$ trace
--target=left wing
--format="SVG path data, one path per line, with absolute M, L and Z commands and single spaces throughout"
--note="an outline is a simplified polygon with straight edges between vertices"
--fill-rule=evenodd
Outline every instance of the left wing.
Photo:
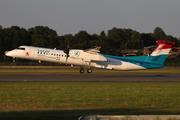
M 95 46 L 93 47 L 82 51 L 92 54 L 95 54 L 99 52 L 100 52 L 100 50 L 101 46 Z

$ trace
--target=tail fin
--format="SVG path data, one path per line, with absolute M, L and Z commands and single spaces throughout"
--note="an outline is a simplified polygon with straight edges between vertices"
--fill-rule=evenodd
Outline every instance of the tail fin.
M 158 44 L 158 45 L 154 51 L 152 52 L 150 56 L 146 56 L 148 57 L 145 59 L 145 62 L 157 64 L 162 64 L 162 66 L 164 62 L 170 51 L 172 47 L 175 43 L 176 42 L 168 41 L 159 40 L 155 42 Z

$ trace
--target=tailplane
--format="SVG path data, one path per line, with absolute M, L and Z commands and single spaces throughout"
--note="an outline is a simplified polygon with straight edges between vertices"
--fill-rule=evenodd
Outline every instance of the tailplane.
M 144 62 L 152 63 L 157 64 L 162 64 L 162 66 L 164 62 L 170 51 L 172 47 L 175 43 L 176 42 L 168 41 L 159 40 L 155 42 L 158 44 L 158 45 L 154 51 L 153 51 L 149 57 L 148 55 Z

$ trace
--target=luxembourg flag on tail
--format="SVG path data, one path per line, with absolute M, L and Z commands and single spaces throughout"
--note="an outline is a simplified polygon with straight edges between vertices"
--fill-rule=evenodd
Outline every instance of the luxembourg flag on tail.
M 147 56 L 147 59 L 146 57 L 145 62 L 157 64 L 163 64 L 170 51 L 172 47 L 175 43 L 176 42 L 168 41 L 159 40 L 155 42 L 158 44 L 158 45 L 154 51 L 152 52 L 150 56 Z

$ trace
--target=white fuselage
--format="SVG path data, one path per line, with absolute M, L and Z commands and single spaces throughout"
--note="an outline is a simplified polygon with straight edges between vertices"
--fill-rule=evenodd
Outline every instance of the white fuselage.
M 101 68 L 105 69 L 124 70 L 130 70 L 143 69 L 147 69 L 141 66 L 124 61 L 116 59 L 110 57 L 106 57 L 102 54 L 99 53 L 93 54 L 88 53 L 78 49 L 70 49 L 69 52 L 69 56 L 70 57 L 66 58 L 67 57 L 63 50 L 57 50 L 44 48 L 27 46 L 20 46 L 21 49 L 15 49 L 6 53 L 6 55 L 15 58 L 20 58 L 34 60 L 52 62 L 61 63 L 74 65 L 92 67 Z M 66 60 L 67 58 L 67 62 Z
M 86 66 L 88 67 L 87 72 L 89 73 L 93 72 L 92 71 L 91 67 L 101 68 L 103 69 L 122 70 L 133 70 L 150 69 L 161 68 L 165 66 L 163 64 L 172 47 L 175 43 L 176 42 L 159 40 L 157 41 L 156 41 L 158 45 L 154 51 L 148 56 L 125 57 L 113 56 L 109 55 L 105 55 L 98 53 L 100 48 L 102 47 L 98 46 L 95 46 L 95 47 L 84 50 L 74 49 L 70 49 L 68 48 L 65 52 L 62 50 L 49 49 L 45 48 L 26 46 L 21 46 L 16 49 L 12 50 L 13 51 L 6 52 L 6 56 L 12 57 L 15 58 L 20 58 L 34 60 L 52 62 L 68 64 L 81 66 L 80 73 L 84 73 L 84 68 L 83 70 L 82 66 Z

